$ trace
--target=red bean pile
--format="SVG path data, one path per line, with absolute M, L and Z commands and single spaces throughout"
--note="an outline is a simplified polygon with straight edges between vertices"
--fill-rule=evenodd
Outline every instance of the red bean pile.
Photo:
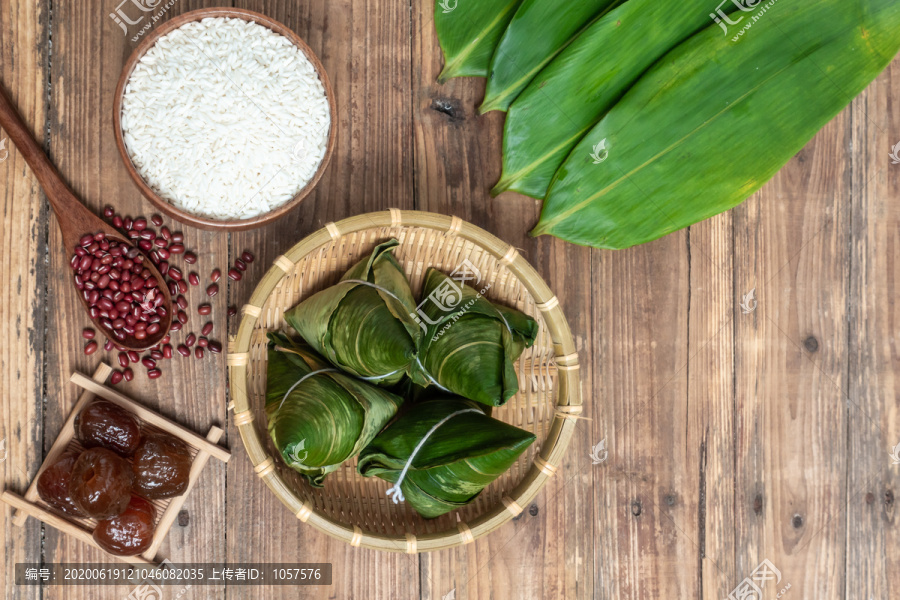
M 117 341 L 124 342 L 130 336 L 135 340 L 144 340 L 159 333 L 161 320 L 166 316 L 163 293 L 158 289 L 159 282 L 143 264 L 144 257 L 138 249 L 106 238 L 105 233 L 87 234 L 82 237 L 71 261 L 76 287 L 80 290 L 88 304 L 91 317 L 99 320 L 102 325 Z M 90 353 L 96 350 L 97 343 L 93 341 L 93 349 Z
M 207 351 L 215 354 L 223 352 L 221 343 L 209 338 L 214 326 L 212 320 L 204 324 L 199 337 L 193 332 L 187 334 L 183 342 L 173 349 L 172 335 L 184 328 L 189 322 L 188 302 L 185 296 L 190 286 L 199 286 L 201 281 L 198 273 L 169 264 L 178 255 L 189 266 L 198 263 L 198 256 L 185 248 L 183 233 L 169 231 L 160 215 L 154 215 L 149 222 L 143 216 L 133 219 L 116 214 L 112 207 L 106 207 L 103 215 L 141 250 L 145 252 L 167 281 L 160 283 L 142 266 L 143 255 L 135 249 L 107 239 L 101 234 L 84 236 L 71 262 L 76 274 L 76 283 L 91 307 L 91 314 L 97 316 L 115 339 L 108 339 L 103 348 L 108 352 L 118 349 L 117 360 L 120 369 L 114 370 L 110 380 L 112 384 L 133 380 L 134 376 L 132 365 L 142 365 L 146 370 L 148 378 L 157 380 L 162 374 L 161 363 L 177 354 L 202 360 Z M 115 343 L 124 342 L 130 334 L 139 341 L 158 334 L 161 320 L 166 316 L 163 297 L 157 288 L 161 284 L 167 286 L 173 299 L 171 331 L 142 357 L 138 352 L 124 350 Z M 246 250 L 227 273 L 232 281 L 239 281 L 254 257 Z M 86 342 L 84 354 L 93 355 L 99 348 L 94 329 L 83 330 Z M 210 275 L 211 284 L 205 290 L 207 298 L 217 296 L 221 269 L 215 268 Z M 207 316 L 212 315 L 212 304 L 204 302 L 197 307 L 198 315 Z M 236 307 L 230 306 L 227 313 L 230 318 L 237 313 Z M 158 234 L 151 226 L 159 227 Z

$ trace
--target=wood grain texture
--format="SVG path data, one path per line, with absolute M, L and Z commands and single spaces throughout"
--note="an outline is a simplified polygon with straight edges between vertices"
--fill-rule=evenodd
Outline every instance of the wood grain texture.
M 45 344 L 44 334 L 47 270 L 44 264 L 47 250 L 47 226 L 48 210 L 36 180 L 17 151 L 7 141 L 0 153 L 0 170 L 2 213 L 0 227 L 0 278 L 4 283 L 0 289 L 0 323 L 7 341 L 0 349 L 0 435 L 2 441 L 0 470 L 5 486 L 22 493 L 41 464 L 42 455 L 40 447 L 43 430 L 41 419 Z M 23 0 L 0 4 L 0 84 L 16 104 L 39 141 L 45 141 L 46 109 L 46 87 L 49 65 L 47 42 L 49 34 L 49 15 L 46 4 Z M 41 561 L 41 525 L 32 519 L 22 527 L 11 527 L 11 511 L 4 509 L 2 515 L 3 542 L 0 546 L 0 582 L 8 599 L 41 598 L 40 588 L 14 588 L 14 563 Z M 0 141 L 7 139 L 7 132 L 0 130 Z
M 119 73 L 134 44 L 108 16 L 111 9 L 98 2 L 54 3 L 50 109 L 51 158 L 77 195 L 98 215 L 106 204 L 113 204 L 121 214 L 152 216 L 152 207 L 143 200 L 131 182 L 112 141 L 112 104 Z M 90 357 L 83 356 L 80 330 L 89 323 L 72 290 L 66 252 L 63 248 L 55 222 L 50 222 L 50 273 L 48 305 L 47 404 L 45 414 L 45 447 L 54 439 L 79 390 L 67 381 L 73 369 L 89 373 L 101 358 L 115 365 L 115 355 L 100 352 Z M 154 381 L 148 380 L 142 367 L 135 368 L 135 381 L 122 385 L 124 393 L 195 431 L 207 431 L 211 425 L 225 423 L 225 374 L 224 355 L 206 357 L 203 362 L 178 358 L 165 364 L 163 377 Z M 206 468 L 185 506 L 189 525 L 173 527 L 158 556 L 176 562 L 225 560 L 225 466 L 216 460 Z M 208 273 L 214 266 L 223 263 L 227 254 L 227 238 L 184 228 L 186 247 L 196 250 L 200 260 L 191 270 Z M 45 535 L 45 561 L 104 562 L 103 554 L 48 530 Z M 68 588 L 46 588 L 44 598 L 95 598 L 98 592 L 86 587 Z M 225 330 L 225 298 L 215 298 L 213 315 L 221 332 Z M 126 585 L 103 589 L 101 593 L 125 598 L 130 590 Z M 171 14 L 197 8 L 201 3 L 183 0 L 174 6 Z M 203 293 L 196 287 L 187 294 L 191 308 L 199 304 Z M 185 334 L 198 326 L 200 318 L 193 309 Z M 211 595 L 218 594 L 217 585 L 204 588 Z M 183 340 L 184 334 L 174 334 L 173 340 Z M 170 224 L 174 231 L 182 229 L 176 224 Z
M 645 246 L 618 252 L 595 251 L 525 234 L 538 218 L 540 203 L 511 193 L 492 200 L 487 192 L 499 176 L 502 115 L 477 116 L 484 81 L 460 78 L 438 86 L 441 58 L 433 26 L 433 2 L 240 0 L 228 4 L 266 13 L 296 31 L 317 52 L 332 80 L 338 105 L 338 140 L 332 162 L 315 192 L 282 220 L 262 229 L 228 235 L 181 228 L 201 259 L 193 268 L 204 280 L 213 267 L 226 268 L 245 248 L 257 255 L 241 282 L 229 284 L 213 301 L 214 337 L 227 342 L 226 306 L 244 304 L 267 266 L 296 241 L 332 220 L 395 206 L 459 215 L 515 245 L 556 291 L 578 342 L 586 408 L 574 441 L 557 474 L 521 516 L 489 537 L 458 549 L 413 557 L 351 548 L 305 526 L 285 510 L 256 477 L 228 415 L 223 356 L 171 361 L 160 381 L 148 382 L 142 373 L 122 390 L 196 431 L 227 424 L 228 466 L 211 460 L 159 554 L 177 561 L 333 562 L 335 584 L 324 588 L 212 586 L 192 589 L 187 598 L 244 598 L 596 599 L 724 598 L 765 558 L 782 571 L 782 585 L 767 584 L 766 599 L 790 582 L 786 599 L 889 599 L 900 595 L 896 501 L 900 472 L 888 455 L 900 441 L 896 347 L 900 170 L 887 156 L 900 138 L 900 60 L 830 124 L 762 191 L 734 211 Z M 113 3 L 9 0 L 0 4 L 0 80 L 72 189 L 96 212 L 107 202 L 132 215 L 153 213 L 127 175 L 113 144 L 111 109 L 118 73 L 137 41 L 107 17 Z M 13 149 L 0 167 L 4 184 L 0 252 L 0 323 L 7 325 L 10 343 L 0 351 L 1 424 L 8 457 L 0 471 L 20 493 L 49 448 L 79 390 L 67 383 L 71 370 L 91 371 L 103 354 L 84 358 L 79 332 L 88 322 L 69 285 L 60 235 L 31 173 Z M 6 510 L 0 581 L 11 598 L 127 597 L 127 587 L 14 587 L 11 582 L 14 561 L 103 561 L 103 555 L 33 523 L 13 529 Z M 162 19 L 216 3 L 209 0 L 178 0 Z M 588 454 L 604 438 L 609 455 L 596 465 Z M 759 304 L 747 315 L 739 305 L 753 287 Z
M 782 572 L 782 584 L 791 583 L 791 593 L 802 597 L 839 598 L 843 595 L 847 456 L 846 451 L 847 424 L 846 389 L 850 167 L 848 152 L 851 118 L 846 110 L 814 138 L 761 192 L 735 212 L 736 302 L 752 287 L 757 288 L 758 308 L 747 316 L 735 305 L 736 432 L 736 559 L 730 586 L 735 587 L 766 558 Z M 769 591 L 775 594 L 775 582 L 770 582 Z
M 395 207 L 413 209 L 412 115 L 409 110 L 410 70 L 410 34 L 409 7 L 399 2 L 345 0 L 297 3 L 283 0 L 240 0 L 234 3 L 237 7 L 261 12 L 282 22 L 301 36 L 320 58 L 336 92 L 338 137 L 331 163 L 315 191 L 302 202 L 300 207 L 279 221 L 258 230 L 231 234 L 231 261 L 247 248 L 257 256 L 241 283 L 229 286 L 229 302 L 239 307 L 246 302 L 263 273 L 274 260 L 302 238 L 327 224 L 353 215 Z M 229 532 L 228 556 L 231 561 L 290 562 L 333 562 L 334 584 L 327 592 L 337 598 L 418 598 L 420 585 L 416 558 L 353 548 L 305 526 L 276 499 L 257 476 L 242 449 L 228 467 Z M 271 587 L 262 591 L 255 588 L 229 588 L 228 598 L 321 598 L 324 590 L 314 587 Z M 238 532 L 251 530 L 266 522 L 267 538 L 265 544 L 249 544 Z M 239 445 L 240 438 L 232 424 L 229 438 Z
M 890 159 L 890 149 L 900 142 L 900 110 L 895 99 L 900 98 L 900 62 L 896 61 L 854 103 L 852 112 L 854 159 L 851 244 L 851 265 L 849 331 L 848 473 L 847 484 L 850 500 L 846 515 L 847 536 L 845 597 L 874 598 L 894 598 L 900 596 L 900 558 L 896 551 L 900 542 L 897 521 L 896 497 L 900 492 L 900 469 L 888 456 L 900 442 L 900 358 L 895 345 L 900 324 L 900 304 L 896 300 L 900 287 L 900 205 L 900 166 Z M 866 561 L 850 557 L 867 557 Z

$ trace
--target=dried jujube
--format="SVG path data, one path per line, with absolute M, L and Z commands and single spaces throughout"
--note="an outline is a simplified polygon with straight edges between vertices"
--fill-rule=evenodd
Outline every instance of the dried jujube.
M 140 444 L 140 427 L 135 417 L 131 413 L 117 405 L 107 401 L 100 400 L 91 403 L 78 414 L 75 421 L 75 431 L 77 437 L 85 448 L 91 448 L 99 446 L 112 450 L 124 456 L 130 456 Z
M 144 437 L 133 457 L 134 491 L 147 498 L 154 499 L 170 498 L 181 495 L 187 490 L 192 460 L 187 445 L 177 438 L 164 434 L 152 434 Z
M 39 495 L 42 500 L 53 508 L 65 514 L 78 517 L 85 516 L 72 500 L 69 491 L 69 485 L 74 465 L 80 453 L 71 449 L 62 454 L 59 459 L 46 469 L 42 473 L 38 480 L 37 489 Z
M 147 550 L 152 543 L 155 527 L 155 510 L 152 504 L 144 498 L 132 495 L 125 510 L 119 515 L 99 521 L 93 533 L 93 539 L 102 548 L 111 554 L 119 556 L 131 556 L 139 554 Z
M 105 448 L 98 447 L 84 451 L 75 462 L 69 485 L 69 493 L 76 507 L 89 517 L 104 519 L 121 514 L 128 506 L 134 477 L 130 463 L 119 455 Z

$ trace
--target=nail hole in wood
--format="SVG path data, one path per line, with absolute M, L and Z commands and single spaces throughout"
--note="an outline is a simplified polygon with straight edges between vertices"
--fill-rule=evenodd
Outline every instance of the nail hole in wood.
M 753 503 L 753 510 L 756 515 L 761 515 L 763 508 L 763 498 L 761 494 L 757 494 L 754 498 Z
M 637 517 L 638 515 L 639 517 L 642 512 L 642 506 L 640 500 L 636 500 L 632 502 L 631 508 L 632 514 Z
M 798 529 L 802 527 L 803 525 L 803 518 L 798 514 L 794 516 L 792 521 L 793 527 Z
M 529 508 L 529 513 L 532 517 L 537 516 L 539 512 L 539 508 L 536 504 L 532 504 Z
M 180 527 L 184 527 L 188 526 L 190 520 L 188 510 L 182 510 L 178 512 L 177 519 L 177 523 Z
M 817 340 L 814 336 L 809 336 L 804 342 L 804 346 L 808 352 L 813 353 L 817 352 L 819 348 L 819 344 Z

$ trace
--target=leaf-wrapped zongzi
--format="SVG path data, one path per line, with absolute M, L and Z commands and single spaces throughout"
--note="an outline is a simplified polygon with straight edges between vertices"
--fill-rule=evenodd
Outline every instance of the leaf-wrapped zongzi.
M 470 400 L 451 397 L 436 397 L 417 403 L 379 435 L 361 452 L 357 468 L 358 472 L 365 477 L 377 476 L 395 484 L 389 491 L 395 502 L 406 500 L 422 517 L 433 518 L 462 507 L 473 500 L 482 490 L 511 467 L 522 453 L 535 439 L 535 435 L 490 417 L 485 412 L 491 410 Z
M 266 405 L 269 433 L 286 464 L 307 477 L 312 486 L 321 487 L 325 476 L 339 468 L 342 463 L 359 453 L 397 412 L 403 401 L 400 397 L 378 387 L 342 374 L 304 344 L 296 343 L 282 334 L 271 333 L 268 354 Z
M 422 332 L 412 316 L 415 304 L 406 276 L 390 251 L 400 243 L 393 239 L 377 246 L 370 257 L 359 262 L 346 273 L 339 283 L 315 294 L 287 312 L 284 318 L 314 349 L 335 365 L 354 376 L 374 382 L 389 385 L 399 382 L 415 357 L 417 344 Z
M 431 267 L 426 274 L 424 288 L 424 301 L 418 306 L 418 315 L 426 331 L 410 373 L 414 382 L 423 386 L 435 385 L 441 389 L 490 406 L 501 406 L 519 390 L 514 364 L 526 347 L 532 347 L 538 331 L 538 325 L 535 320 L 517 310 L 494 304 L 483 297 L 484 290 L 479 291 Z

